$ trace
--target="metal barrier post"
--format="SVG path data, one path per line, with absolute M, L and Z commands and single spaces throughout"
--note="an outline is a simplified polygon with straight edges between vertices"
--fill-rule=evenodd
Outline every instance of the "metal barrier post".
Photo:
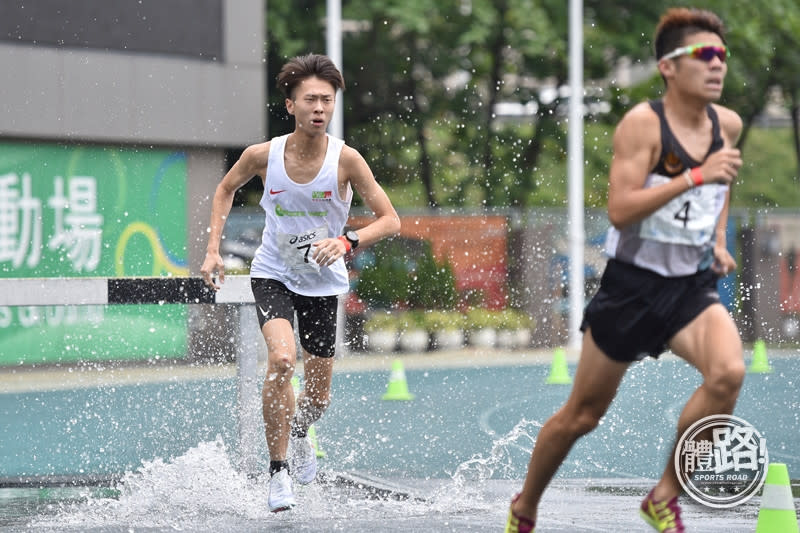
M 238 399 L 239 403 L 238 418 L 238 433 L 241 471 L 249 475 L 253 475 L 257 473 L 259 443 L 262 439 L 260 407 L 260 394 L 258 380 L 258 359 L 259 343 L 263 342 L 258 326 L 255 307 L 251 305 L 237 305 L 239 340 L 237 352 Z

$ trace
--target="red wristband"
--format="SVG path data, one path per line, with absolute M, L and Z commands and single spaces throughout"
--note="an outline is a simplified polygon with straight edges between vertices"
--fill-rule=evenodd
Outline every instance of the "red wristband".
M 345 236 L 339 236 L 338 238 L 345 246 L 346 252 L 350 252 L 352 248 L 352 247 L 351 243 L 347 240 Z
M 690 172 L 695 186 L 701 186 L 704 182 L 702 171 L 700 167 L 693 167 Z

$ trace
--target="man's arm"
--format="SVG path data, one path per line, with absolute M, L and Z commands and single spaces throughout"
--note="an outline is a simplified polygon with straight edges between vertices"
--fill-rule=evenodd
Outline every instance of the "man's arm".
M 654 187 L 644 188 L 648 172 L 653 167 L 660 152 L 661 141 L 659 118 L 647 104 L 639 104 L 626 114 L 617 126 L 613 141 L 613 154 L 609 176 L 608 209 L 609 220 L 617 228 L 622 228 L 645 218 L 689 188 L 688 182 L 680 176 L 666 183 Z
M 384 190 L 377 182 L 370 168 L 359 152 L 352 148 L 345 146 L 343 150 L 343 165 L 352 186 L 375 216 L 375 220 L 369 224 L 357 230 L 360 244 L 369 245 L 389 236 L 397 234 L 401 227 L 400 220 L 390 200 Z
M 240 158 L 224 177 L 217 187 L 213 198 L 208 235 L 207 253 L 201 269 L 201 274 L 206 284 L 218 291 L 219 287 L 213 280 L 213 275 L 218 274 L 220 283 L 225 281 L 224 265 L 219 252 L 221 238 L 225 223 L 231 209 L 235 192 L 246 183 L 255 175 L 261 175 L 265 172 L 269 151 L 269 143 L 252 145 L 245 149 Z
M 715 232 L 716 239 L 714 249 L 714 262 L 711 269 L 724 276 L 737 268 L 735 260 L 727 250 L 727 228 L 732 182 L 726 194 L 725 202 L 718 221 Z M 743 126 L 741 118 L 738 114 L 731 110 L 720 106 L 715 106 L 720 120 L 721 131 L 726 147 L 734 147 L 738 141 Z
M 345 176 L 353 188 L 361 197 L 374 214 L 375 220 L 369 224 L 357 230 L 360 246 L 367 246 L 389 236 L 396 234 L 400 231 L 400 220 L 386 193 L 376 181 L 372 172 L 368 165 L 361 155 L 354 149 L 345 145 L 342 151 L 339 162 L 339 170 L 340 176 Z M 323 266 L 328 266 L 332 264 L 347 252 L 345 244 L 336 235 L 331 238 L 320 240 L 314 246 L 314 261 Z

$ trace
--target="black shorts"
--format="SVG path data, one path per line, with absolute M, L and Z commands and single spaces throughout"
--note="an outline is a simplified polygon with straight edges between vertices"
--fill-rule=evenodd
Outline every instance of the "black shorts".
M 317 357 L 333 357 L 335 353 L 338 298 L 334 296 L 313 297 L 300 295 L 291 291 L 282 283 L 276 280 L 261 278 L 251 278 L 251 286 L 257 309 L 257 315 L 262 328 L 267 321 L 278 318 L 284 318 L 294 326 L 294 317 L 296 311 L 300 342 L 304 350 Z
M 646 356 L 657 357 L 665 350 L 670 339 L 709 306 L 720 302 L 717 286 L 717 276 L 710 269 L 688 276 L 669 278 L 633 265 L 610 259 L 603 274 L 598 292 L 586 307 L 580 331 L 591 328 L 591 334 L 598 347 L 608 356 L 616 361 L 629 362 L 642 359 Z

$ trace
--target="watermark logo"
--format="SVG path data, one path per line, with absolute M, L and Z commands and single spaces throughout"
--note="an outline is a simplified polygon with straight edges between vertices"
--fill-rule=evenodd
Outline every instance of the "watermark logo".
M 712 415 L 697 421 L 685 431 L 679 440 L 674 460 L 679 481 L 686 493 L 699 503 L 716 508 L 730 508 L 745 502 L 758 492 L 765 480 L 769 462 L 766 446 L 766 439 L 747 421 L 731 415 Z

